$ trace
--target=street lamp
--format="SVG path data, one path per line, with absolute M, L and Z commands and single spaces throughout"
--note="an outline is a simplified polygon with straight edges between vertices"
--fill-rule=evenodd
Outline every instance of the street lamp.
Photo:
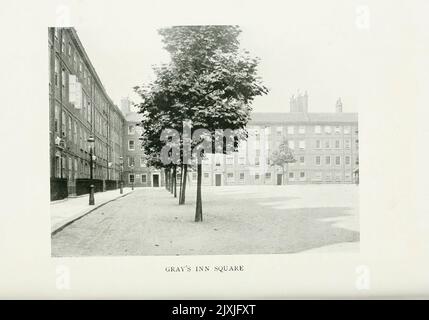
M 57 136 L 55 139 L 55 144 L 59 150 L 59 171 L 60 178 L 63 178 L 63 157 L 62 153 L 65 148 L 65 144 L 64 140 Z
M 121 156 L 119 157 L 120 163 L 120 194 L 123 194 L 123 178 L 122 180 L 123 173 L 122 175 L 123 167 L 123 157 Z
M 135 180 L 134 173 L 134 164 L 131 164 L 131 172 L 133 179 L 131 181 L 131 185 L 133 191 L 134 189 L 134 178 Z
M 93 205 L 95 204 L 94 193 L 94 187 L 95 187 L 93 183 L 93 168 L 95 159 L 96 159 L 94 154 L 93 153 L 93 149 L 95 142 L 94 136 L 90 135 L 87 141 L 89 143 L 90 147 L 90 183 L 89 201 L 89 205 Z
M 112 179 L 111 178 L 111 172 L 112 162 L 108 162 L 108 170 L 107 168 L 108 180 Z

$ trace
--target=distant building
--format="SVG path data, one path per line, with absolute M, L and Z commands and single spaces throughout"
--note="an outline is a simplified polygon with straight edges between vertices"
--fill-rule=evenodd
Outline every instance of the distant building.
M 124 114 L 127 123 L 124 127 L 123 137 L 124 149 L 124 180 L 125 186 L 146 187 L 159 187 L 164 184 L 164 175 L 162 171 L 151 167 L 147 167 L 143 148 L 140 139 L 143 129 L 140 125 L 141 121 L 139 114 L 135 112 L 130 111 L 131 104 L 127 97 L 121 100 L 121 109 L 128 113 Z
M 247 127 L 249 134 L 248 141 L 242 141 L 237 152 L 227 155 L 216 154 L 208 155 L 208 159 L 203 161 L 203 184 L 212 185 L 267 184 L 265 185 L 324 183 L 353 183 L 358 160 L 358 118 L 357 113 L 343 113 L 341 100 L 336 101 L 336 113 L 307 113 L 309 95 L 305 94 L 294 98 L 290 113 L 253 113 Z M 287 173 L 284 182 L 282 168 L 272 166 L 270 162 L 270 155 L 286 139 L 295 156 L 296 162 L 287 165 Z M 191 182 L 196 183 L 196 172 L 190 172 Z
M 328 113 L 307 113 L 308 94 L 303 94 L 301 99 L 297 97 L 298 104 L 290 107 L 295 112 L 283 113 L 253 113 L 247 127 L 249 134 L 248 141 L 241 141 L 238 151 L 227 155 L 219 154 L 206 154 L 207 159 L 203 160 L 203 172 L 202 181 L 203 185 L 221 186 L 226 185 L 255 185 L 308 184 L 351 183 L 355 182 L 358 159 L 358 118 L 357 113 L 343 113 L 341 99 L 336 100 L 335 112 Z M 142 145 L 138 139 L 142 129 L 135 125 L 140 122 L 138 114 L 131 112 L 126 116 L 127 126 L 124 143 L 129 148 L 125 151 L 128 164 L 134 163 L 134 170 L 130 166 L 126 166 L 127 186 L 134 180 L 135 186 L 153 186 L 154 180 L 154 174 L 159 176 L 156 180 L 161 179 L 162 172 L 150 170 L 139 160 L 144 158 L 143 150 L 137 149 Z M 270 155 L 286 139 L 297 161 L 288 165 L 285 178 L 282 168 L 270 165 Z M 191 168 L 188 173 L 188 180 L 191 185 L 197 183 L 197 172 Z

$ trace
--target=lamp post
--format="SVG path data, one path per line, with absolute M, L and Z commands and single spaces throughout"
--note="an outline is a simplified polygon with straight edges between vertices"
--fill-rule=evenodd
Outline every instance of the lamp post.
M 107 177 L 108 180 L 111 180 L 111 172 L 112 162 L 108 162 Z
M 134 171 L 134 164 L 132 164 L 131 167 L 131 173 L 133 177 L 132 181 L 131 179 L 131 185 L 133 191 L 134 189 L 134 178 L 135 180 Z
M 95 187 L 93 183 L 93 168 L 95 159 L 95 155 L 93 153 L 93 148 L 95 141 L 94 137 L 91 135 L 90 135 L 87 141 L 90 145 L 90 183 L 89 201 L 89 205 L 93 205 L 95 204 L 94 193 L 94 189 Z
M 119 157 L 120 163 L 120 194 L 123 194 L 123 183 L 122 179 L 123 173 L 122 175 L 123 167 L 123 157 L 121 156 Z
M 65 147 L 65 143 L 64 140 L 57 136 L 55 139 L 55 144 L 59 150 L 59 169 L 57 172 L 59 171 L 59 174 L 60 178 L 63 178 L 63 157 L 62 153 Z

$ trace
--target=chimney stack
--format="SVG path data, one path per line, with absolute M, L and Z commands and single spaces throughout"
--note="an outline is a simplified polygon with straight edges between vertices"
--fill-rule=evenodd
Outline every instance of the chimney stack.
M 126 97 L 121 99 L 121 104 L 120 108 L 123 114 L 126 115 L 130 113 L 131 112 L 130 107 L 130 100 Z
M 341 97 L 340 99 L 339 97 L 336 103 L 336 113 L 342 113 L 343 110 L 342 109 L 343 106 L 342 105 Z
M 308 111 L 308 94 L 306 90 L 303 96 L 298 90 L 296 97 L 294 94 L 290 99 L 290 112 L 298 112 L 307 113 Z
M 306 90 L 302 98 L 303 100 L 303 112 L 307 113 L 308 111 L 308 94 Z

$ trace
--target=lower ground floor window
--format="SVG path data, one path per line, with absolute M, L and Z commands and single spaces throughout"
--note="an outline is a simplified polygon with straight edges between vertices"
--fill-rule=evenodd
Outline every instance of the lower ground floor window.
M 207 173 L 204 173 L 204 178 L 209 178 L 209 173 L 205 172 Z
M 129 174 L 129 181 L 130 183 L 134 183 L 135 178 L 134 174 Z
M 240 173 L 240 180 L 244 180 L 244 173 Z
M 141 181 L 142 183 L 146 183 L 147 182 L 147 178 L 146 174 L 142 174 L 141 177 Z
M 271 173 L 266 173 L 265 176 L 266 179 L 271 179 Z

